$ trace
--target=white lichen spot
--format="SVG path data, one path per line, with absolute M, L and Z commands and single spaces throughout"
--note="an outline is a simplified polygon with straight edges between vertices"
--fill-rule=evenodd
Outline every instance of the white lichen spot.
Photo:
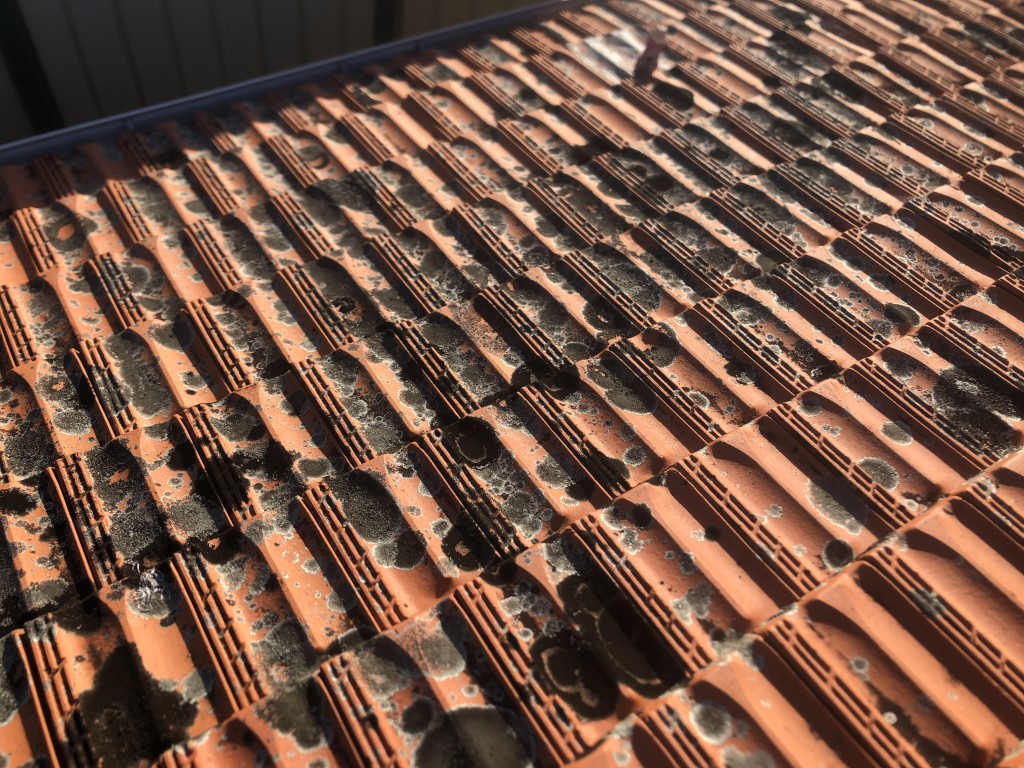
M 722 751 L 725 765 L 729 768 L 775 768 L 776 763 L 769 753 L 760 750 L 756 750 L 751 752 L 744 752 L 729 744 Z
M 732 733 L 733 729 L 732 717 L 723 706 L 715 702 L 695 702 L 690 712 L 690 721 L 699 736 L 706 741 L 712 744 L 719 745 L 725 742 Z
M 712 598 L 715 590 L 709 581 L 701 580 L 687 591 L 686 595 L 674 601 L 672 607 L 678 617 L 685 623 L 689 624 L 694 616 L 700 619 L 706 619 L 710 612 Z
M 869 681 L 870 664 L 867 659 L 858 656 L 850 659 L 849 664 L 851 671 L 864 681 Z
M 195 669 L 184 678 L 182 686 L 182 691 L 184 699 L 191 703 L 197 702 L 207 697 L 213 689 L 213 673 L 207 670 Z
M 751 634 L 743 634 L 733 629 L 729 629 L 718 638 L 711 640 L 712 649 L 718 659 L 723 660 L 731 656 L 735 656 L 742 660 L 746 665 L 754 669 L 761 670 L 762 660 L 754 651 L 755 636 Z
M 940 596 L 935 591 L 919 590 L 912 590 L 911 596 L 923 612 L 931 618 L 939 618 L 945 614 L 946 607 Z
M 997 494 L 998 486 L 996 482 L 990 478 L 982 477 L 978 479 L 976 485 L 985 498 L 992 498 Z

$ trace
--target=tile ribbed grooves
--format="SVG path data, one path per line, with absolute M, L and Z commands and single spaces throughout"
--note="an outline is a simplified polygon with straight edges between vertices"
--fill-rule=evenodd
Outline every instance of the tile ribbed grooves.
M 0 535 L 0 751 L 10 765 L 504 765 L 1021 765 L 1024 729 L 1024 153 L 1024 8 L 1011 0 L 614 0 L 557 9 L 527 25 L 103 140 L 0 169 Z M 658 67 L 645 83 L 631 75 L 653 29 L 666 32 Z

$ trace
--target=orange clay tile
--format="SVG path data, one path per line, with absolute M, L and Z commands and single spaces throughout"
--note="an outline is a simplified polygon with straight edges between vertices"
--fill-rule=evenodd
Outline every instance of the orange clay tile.
M 614 0 L 543 8 L 484 36 L 419 42 L 391 60 L 248 90 L 233 102 L 145 118 L 74 148 L 51 138 L 0 168 L 0 750 L 7 765 L 310 766 L 545 766 L 1020 765 L 1023 739 L 1024 456 L 1024 11 L 1010 0 Z

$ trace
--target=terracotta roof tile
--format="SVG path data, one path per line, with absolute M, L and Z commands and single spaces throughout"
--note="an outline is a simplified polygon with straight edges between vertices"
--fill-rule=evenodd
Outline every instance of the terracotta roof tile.
M 503 33 L 393 61 L 0 168 L 0 643 L 0 748 L 12 764 L 309 765 L 547 765 L 1018 764 L 1024 729 L 1022 611 L 1024 355 L 1024 87 L 1020 7 L 996 0 L 615 1 L 569 8 Z M 656 69 L 642 86 L 631 75 L 653 29 L 666 31 Z

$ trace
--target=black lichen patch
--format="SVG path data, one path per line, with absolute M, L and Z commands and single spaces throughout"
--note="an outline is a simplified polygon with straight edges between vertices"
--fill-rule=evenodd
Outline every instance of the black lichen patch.
M 36 387 L 36 393 L 39 400 L 47 403 L 52 414 L 54 426 L 63 431 L 79 435 L 86 434 L 91 426 L 91 418 L 81 402 L 76 389 L 65 371 L 54 367 L 50 373 L 39 378 Z
M 185 536 L 190 541 L 208 539 L 226 524 L 221 505 L 217 502 L 212 494 L 212 488 L 207 488 L 205 483 L 198 482 L 193 485 L 193 493 L 187 498 L 167 508 L 167 517 Z
M 307 479 L 313 479 L 325 477 L 331 472 L 331 464 L 329 460 L 325 459 L 300 459 L 298 462 L 298 469 L 301 476 Z
M 884 355 L 883 364 L 886 370 L 893 376 L 902 381 L 910 379 L 920 368 L 919 364 L 911 357 L 902 353 L 896 351 L 891 354 Z
M 654 699 L 682 677 L 683 671 L 670 661 L 672 655 L 643 617 L 614 584 L 595 569 L 584 567 L 581 575 L 571 575 L 559 584 L 558 592 L 569 616 L 578 627 L 608 671 L 620 682 L 625 684 L 647 697 Z
M 257 714 L 277 731 L 291 736 L 302 749 L 313 749 L 324 742 L 324 730 L 319 719 L 322 703 L 315 686 L 306 685 L 287 689 L 271 696 L 256 707 Z
M 62 577 L 54 579 L 41 580 L 28 585 L 24 591 L 26 609 L 34 615 L 55 610 L 64 605 L 70 605 L 73 601 L 78 599 L 78 595 L 71 583 Z
M 233 527 L 217 539 L 209 542 L 197 542 L 194 548 L 201 553 L 203 559 L 214 566 L 222 566 L 230 563 L 234 558 L 240 554 L 249 542 L 239 529 Z
M 225 240 L 232 257 L 236 261 L 247 276 L 258 279 L 269 279 L 274 273 L 273 263 L 269 259 L 253 233 L 240 220 L 233 216 L 228 216 L 221 223 L 221 233 Z
M 539 495 L 525 490 L 513 491 L 506 499 L 503 511 L 508 519 L 523 536 L 536 536 L 540 531 L 545 521 L 550 518 L 550 509 L 545 507 Z
M 265 435 L 259 439 L 241 447 L 232 454 L 231 461 L 236 468 L 249 485 L 257 490 L 261 503 L 268 509 L 281 509 L 293 498 L 302 492 L 303 487 L 294 467 L 296 455 L 288 451 L 276 440 Z
M 144 668 L 134 645 L 130 643 L 118 647 L 107 657 L 94 679 L 92 688 L 82 693 L 79 704 L 83 720 L 86 724 L 89 743 L 100 763 L 123 766 L 152 763 L 163 751 L 188 738 L 188 729 L 197 715 L 197 705 L 186 701 L 180 694 L 164 689 Z
M 0 540 L 0 630 L 5 632 L 15 628 L 25 609 L 25 603 L 21 592 L 20 575 L 15 568 L 11 550 L 7 543 Z
M 465 571 L 478 571 L 492 561 L 495 554 L 494 550 L 489 546 L 480 533 L 470 522 L 465 521 L 458 525 L 452 526 L 444 535 L 441 542 L 441 549 L 445 556 L 458 568 Z
M 811 18 L 810 14 L 804 12 L 792 7 L 778 6 L 771 9 L 771 15 L 783 22 L 788 26 L 797 27 L 804 27 Z
M 440 723 L 426 734 L 415 752 L 414 761 L 415 768 L 449 768 L 455 766 L 488 766 L 492 768 L 523 768 L 532 763 L 532 744 L 527 731 L 511 711 L 491 707 L 465 707 L 445 712 Z
M 208 303 L 215 313 L 219 327 L 234 350 L 239 353 L 242 359 L 261 379 L 269 380 L 285 374 L 289 369 L 289 364 L 253 310 L 240 293 L 234 291 L 230 291 L 223 295 L 209 299 Z
M 476 349 L 463 330 L 454 322 L 440 315 L 429 317 L 423 321 L 421 329 L 425 338 L 444 358 L 447 365 L 458 377 L 460 381 L 479 401 L 484 402 L 500 394 L 505 388 L 505 384 L 490 365 Z
M 590 361 L 587 366 L 588 375 L 595 384 L 602 389 L 605 397 L 612 404 L 626 411 L 641 414 L 650 414 L 656 409 L 657 399 L 651 390 L 617 360 L 610 358 L 602 358 Z
M 815 509 L 827 518 L 853 534 L 857 534 L 862 530 L 867 514 L 867 505 L 843 479 L 834 477 L 825 477 L 809 480 L 808 495 Z
M 888 421 L 883 424 L 880 431 L 890 440 L 899 445 L 907 445 L 913 442 L 913 438 L 911 430 L 909 426 L 901 422 L 896 422 Z
M 735 360 L 730 360 L 724 367 L 725 373 L 740 385 L 756 385 L 760 387 L 760 376 L 756 368 L 749 364 Z
M 389 636 L 383 635 L 376 638 L 356 654 L 356 662 L 360 673 L 367 683 L 372 693 L 378 697 L 388 697 L 405 686 L 412 679 L 422 674 L 406 650 Z
M 541 381 L 545 390 L 553 396 L 560 400 L 565 400 L 580 390 L 580 377 L 577 368 L 559 370 L 544 376 Z
M 148 178 L 137 181 L 129 182 L 131 196 L 139 205 L 144 215 L 152 220 L 164 231 L 178 231 L 181 227 L 181 220 L 164 191 L 155 180 Z
M 616 684 L 599 662 L 593 652 L 575 635 L 564 629 L 541 637 L 531 647 L 532 666 L 535 674 L 553 694 L 558 696 L 584 718 L 598 719 L 609 716 L 614 712 L 619 695 Z
M 101 628 L 106 620 L 112 615 L 109 608 L 101 602 L 98 596 L 93 594 L 79 602 L 71 605 L 53 614 L 53 619 L 58 626 L 67 631 L 84 636 L 92 634 Z
M 5 489 L 0 489 L 0 512 L 5 516 L 22 516 L 37 507 L 38 499 L 23 489 L 17 488 L 7 488 Z
M 381 566 L 406 570 L 414 568 L 421 563 L 426 555 L 426 546 L 422 535 L 410 529 L 395 498 L 376 474 L 356 470 L 343 477 L 327 481 L 333 493 L 341 502 L 342 508 L 348 522 L 363 540 L 375 545 L 373 549 L 374 557 Z
M 690 720 L 699 735 L 710 743 L 720 744 L 728 738 L 733 730 L 733 724 L 732 717 L 725 708 L 716 702 L 705 701 L 694 704 L 691 710 Z
M 545 484 L 553 488 L 569 488 L 574 482 L 572 463 L 565 458 L 554 454 L 550 454 L 536 462 L 535 469 L 537 477 Z
M 623 334 L 628 335 L 636 332 L 637 328 L 631 323 L 604 297 L 598 295 L 588 299 L 583 308 L 583 318 L 597 333 L 597 338 L 607 340 Z
M 338 206 L 366 211 L 370 210 L 372 201 L 364 189 L 350 180 L 342 181 L 330 179 L 319 182 L 299 195 L 302 206 L 319 225 L 328 228 L 339 224 Z
M 111 520 L 109 534 L 114 546 L 128 560 L 141 561 L 146 558 L 160 559 L 170 553 L 174 547 L 174 542 L 165 528 L 162 514 L 150 495 L 144 473 L 124 440 L 118 440 L 86 454 L 86 462 L 94 481 L 94 489 L 103 504 L 104 510 Z
M 409 230 L 405 233 L 395 237 L 403 249 L 412 259 L 423 276 L 446 303 L 456 303 L 469 297 L 473 289 L 462 274 L 440 249 L 436 246 L 422 233 L 417 230 Z
M 618 529 L 632 528 L 638 530 L 647 530 L 653 522 L 653 515 L 649 506 L 645 504 L 630 504 L 619 502 L 607 511 L 606 518 L 610 523 Z
M 590 261 L 619 288 L 644 310 L 649 311 L 656 310 L 661 304 L 661 290 L 648 273 L 638 267 L 618 250 L 600 242 L 587 252 Z M 648 177 L 647 184 L 665 188 L 657 179 L 665 178 L 671 185 L 671 179 L 663 174 Z
M 921 318 L 919 314 L 913 309 L 905 304 L 887 303 L 884 308 L 884 314 L 887 319 L 894 323 L 902 325 L 913 326 L 920 324 Z
M 219 433 L 229 440 L 236 442 L 247 440 L 258 440 L 266 434 L 266 428 L 256 408 L 241 396 L 231 395 L 225 401 L 221 409 L 224 413 L 223 417 L 214 417 L 213 423 Z
M 597 353 L 600 347 L 574 318 L 562 304 L 552 298 L 550 294 L 532 279 L 522 278 L 515 283 L 514 298 L 520 306 L 561 350 L 570 359 L 574 361 L 583 360 Z
M 873 480 L 886 489 L 891 491 L 895 489 L 899 482 L 899 476 L 896 470 L 889 463 L 882 459 L 874 457 L 871 457 L 860 460 L 858 464 Z
M 374 548 L 374 556 L 383 566 L 402 570 L 409 570 L 416 567 L 423 561 L 426 554 L 425 540 L 422 534 L 407 528 L 396 537 L 388 541 L 380 543 Z
M 401 420 L 388 399 L 372 382 L 359 361 L 344 352 L 338 352 L 320 360 L 320 369 L 336 385 L 335 390 L 350 415 L 358 420 L 362 431 L 376 452 L 381 455 L 391 453 L 398 449 L 405 440 L 405 431 Z
M 8 636 L 2 641 L 2 651 L 0 651 L 0 700 L 0 726 L 8 724 L 17 712 L 20 704 L 26 694 L 24 678 L 18 671 L 21 665 L 18 652 L 15 645 L 17 641 L 13 636 Z
M 465 624 L 460 620 L 442 609 L 438 623 L 431 626 L 420 625 L 409 629 L 409 634 L 402 639 L 407 643 L 415 663 L 428 679 L 441 680 L 451 678 L 466 669 L 467 653 L 465 647 Z
M 421 733 L 427 729 L 432 722 L 436 708 L 433 702 L 429 698 L 419 697 L 402 712 L 401 727 L 406 733 Z
M 117 365 L 117 375 L 125 388 L 127 397 L 139 414 L 145 418 L 169 414 L 173 407 L 173 397 L 167 387 L 159 368 L 142 339 L 135 334 L 129 332 L 107 338 L 104 346 Z
M 163 269 L 153 253 L 145 245 L 137 244 L 128 251 L 123 270 L 132 287 L 132 294 L 143 308 L 165 318 L 173 317 L 183 302 L 169 290 L 169 284 Z
M 797 405 L 798 410 L 805 416 L 812 418 L 819 415 L 822 410 L 822 406 L 820 398 L 814 393 L 809 392 L 801 395 Z
M 852 562 L 855 556 L 854 550 L 849 543 L 844 540 L 836 538 L 827 542 L 823 548 L 822 553 L 822 560 L 825 566 L 832 570 L 837 570 L 847 565 Z
M 329 258 L 323 258 L 318 261 L 305 265 L 304 270 L 348 329 L 358 338 L 368 337 L 384 324 L 376 304 L 370 301 L 341 265 Z
M 694 95 L 692 91 L 675 85 L 665 81 L 659 80 L 653 85 L 653 90 L 656 95 L 676 109 L 685 112 L 693 108 L 694 104 Z
M 1019 435 L 1009 421 L 1024 419 L 1024 391 L 1012 388 L 981 366 L 967 365 L 960 367 L 952 366 L 942 371 L 932 389 L 932 399 L 937 412 L 945 420 L 939 424 L 957 440 L 1003 456 L 1015 450 L 1019 443 Z
M 728 313 L 741 325 L 758 325 L 772 321 L 775 317 L 766 306 L 747 295 L 738 291 L 731 291 L 722 295 L 716 304 Z
M 54 205 L 45 209 L 47 215 L 43 224 L 43 231 L 47 241 L 60 251 L 64 253 L 70 253 L 82 249 L 86 243 L 86 235 L 96 229 L 96 224 L 84 217 L 77 216 L 64 205 Z
M 666 327 L 652 329 L 644 336 L 644 340 L 649 346 L 646 352 L 647 358 L 655 365 L 662 368 L 672 364 L 682 351 L 681 345 L 672 332 Z
M 332 492 L 341 500 L 344 513 L 349 523 L 360 537 L 366 541 L 375 543 L 385 541 L 394 536 L 401 530 L 403 522 L 401 510 L 394 498 L 380 480 L 371 474 L 363 471 L 355 471 L 330 483 Z
M 267 680 L 277 687 L 299 682 L 308 677 L 313 671 L 320 660 L 300 622 L 293 618 L 278 624 L 269 630 L 264 638 L 255 644 Z
M 40 409 L 34 408 L 10 430 L 0 433 L 3 443 L 3 455 L 13 475 L 20 478 L 32 477 L 43 471 L 54 458 L 56 453 Z
M 494 429 L 487 422 L 477 418 L 467 418 L 446 429 L 443 435 L 443 441 L 456 459 L 473 467 L 487 466 L 503 453 L 504 449 Z

